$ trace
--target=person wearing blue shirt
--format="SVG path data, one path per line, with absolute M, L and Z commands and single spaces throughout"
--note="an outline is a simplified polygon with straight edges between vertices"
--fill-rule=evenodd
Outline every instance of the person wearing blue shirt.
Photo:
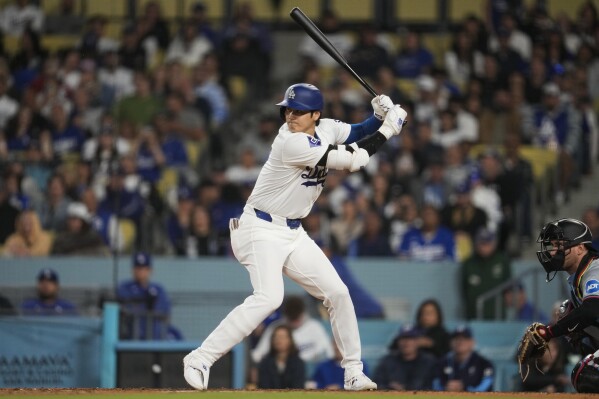
M 457 327 L 452 334 L 451 344 L 452 350 L 438 363 L 433 382 L 433 389 L 437 391 L 448 391 L 459 392 L 463 391 L 474 392 L 487 392 L 492 391 L 494 380 L 494 368 L 491 362 L 475 351 L 475 341 L 470 328 L 462 325 Z
M 400 245 L 399 252 L 400 256 L 411 260 L 428 261 L 455 260 L 455 241 L 452 231 L 440 225 L 440 219 L 439 212 L 432 205 L 426 205 L 421 209 L 422 227 L 411 227 L 405 234 Z
M 538 308 L 528 300 L 525 288 L 522 283 L 517 283 L 504 289 L 503 292 L 504 306 L 505 304 L 509 316 L 508 319 L 531 322 L 537 321 L 547 325 L 550 320 L 544 312 Z
M 21 314 L 28 316 L 34 315 L 45 316 L 73 316 L 78 314 L 75 305 L 67 300 L 59 298 L 59 277 L 57 272 L 49 268 L 44 268 L 38 273 L 37 280 L 37 298 L 25 299 L 21 305 Z
M 169 319 L 171 307 L 169 298 L 161 285 L 150 281 L 152 271 L 150 254 L 139 252 L 133 255 L 133 265 L 132 269 L 133 279 L 121 283 L 117 289 L 117 298 L 126 317 L 122 333 L 122 338 L 127 339 L 149 340 L 170 339 L 181 339 L 180 333 L 173 327 L 169 325 Z
M 423 74 L 426 74 L 431 72 L 434 62 L 434 58 L 432 54 L 429 50 L 422 46 L 420 38 L 418 34 L 414 32 L 409 32 L 406 36 L 404 44 L 400 50 L 394 62 L 394 67 L 396 76 L 406 79 L 414 79 Z

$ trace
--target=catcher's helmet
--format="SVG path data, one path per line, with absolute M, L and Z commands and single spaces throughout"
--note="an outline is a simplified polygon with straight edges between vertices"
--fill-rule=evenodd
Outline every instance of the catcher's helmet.
M 565 251 L 572 247 L 581 244 L 590 244 L 592 240 L 592 235 L 588 226 L 584 223 L 578 220 L 570 218 L 564 218 L 547 223 L 540 232 L 537 242 L 541 244 L 541 250 L 537 252 L 537 257 L 547 273 L 556 272 L 562 270 L 566 254 Z
M 576 364 L 571 373 L 571 382 L 578 393 L 599 393 L 599 364 L 594 360 L 598 359 L 594 355 L 599 355 L 599 351 L 592 354 L 588 354 Z
M 322 111 L 323 107 L 323 97 L 319 89 L 313 85 L 305 83 L 291 85 L 286 91 L 284 100 L 276 104 L 282 107 L 281 109 L 282 116 L 286 107 L 288 107 L 296 110 L 311 111 Z

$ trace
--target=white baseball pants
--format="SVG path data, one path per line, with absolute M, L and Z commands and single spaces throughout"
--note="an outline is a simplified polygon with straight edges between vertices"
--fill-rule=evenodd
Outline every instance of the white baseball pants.
M 362 370 L 360 338 L 354 308 L 347 288 L 324 253 L 302 228 L 292 229 L 287 226 L 284 218 L 272 215 L 273 221 L 269 222 L 256 217 L 251 207 L 246 206 L 239 222 L 239 227 L 231 230 L 231 240 L 233 252 L 240 263 L 248 270 L 254 291 L 242 304 L 233 309 L 217 327 L 205 340 L 196 352 L 199 357 L 210 366 L 253 331 L 263 320 L 281 305 L 284 297 L 283 273 L 300 285 L 310 294 L 323 302 L 329 313 L 335 342 L 343 356 L 341 367 Z

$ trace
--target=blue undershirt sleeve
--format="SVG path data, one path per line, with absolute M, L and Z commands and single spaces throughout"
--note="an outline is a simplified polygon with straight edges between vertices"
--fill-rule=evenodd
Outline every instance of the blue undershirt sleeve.
M 351 128 L 349 136 L 343 144 L 351 144 L 358 141 L 363 138 L 375 133 L 382 124 L 382 121 L 380 121 L 373 115 L 361 123 L 355 124 L 351 124 Z

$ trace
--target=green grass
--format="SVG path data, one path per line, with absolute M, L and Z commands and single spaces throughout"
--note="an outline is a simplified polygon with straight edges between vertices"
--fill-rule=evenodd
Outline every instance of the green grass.
M 125 399 L 139 399 L 143 398 L 158 399 L 171 399 L 175 398 L 188 399 L 273 399 L 277 398 L 290 399 L 344 399 L 353 396 L 360 399 L 373 399 L 387 396 L 396 399 L 429 399 L 450 398 L 454 399 L 465 398 L 487 399 L 508 398 L 524 398 L 529 399 L 547 397 L 547 394 L 535 393 L 478 393 L 418 392 L 355 392 L 337 391 L 333 392 L 313 391 L 273 391 L 269 392 L 259 391 L 209 391 L 199 392 L 195 391 L 133 390 L 74 390 L 0 390 L 0 397 L 6 397 L 36 399 L 72 399 L 78 396 L 96 399 L 106 399 L 110 398 Z M 564 398 L 573 398 L 582 399 L 590 396 L 582 394 L 555 394 L 551 397 Z M 599 395 L 593 395 L 595 399 L 599 397 Z

